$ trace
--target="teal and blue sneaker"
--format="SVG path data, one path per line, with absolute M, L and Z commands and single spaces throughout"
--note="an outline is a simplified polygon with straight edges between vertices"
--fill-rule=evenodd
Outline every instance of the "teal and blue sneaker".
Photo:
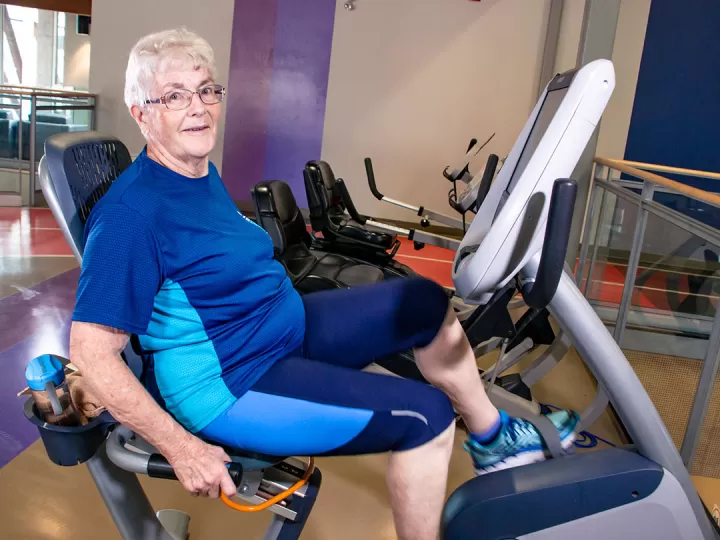
M 491 441 L 485 444 L 481 444 L 469 436 L 464 445 L 464 449 L 469 452 L 472 458 L 477 476 L 492 472 L 542 461 L 550 457 L 549 453 L 540 434 L 532 424 L 525 420 L 508 416 L 504 411 L 500 411 L 501 419 L 501 427 L 497 436 Z M 571 447 L 576 437 L 575 431 L 580 419 L 577 413 L 563 410 L 548 414 L 547 417 L 558 430 L 563 449 L 567 449 Z

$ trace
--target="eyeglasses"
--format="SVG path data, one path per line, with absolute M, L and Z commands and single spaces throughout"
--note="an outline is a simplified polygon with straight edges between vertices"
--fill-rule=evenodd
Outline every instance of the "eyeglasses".
M 171 110 L 181 110 L 189 107 L 192 101 L 194 94 L 198 94 L 202 102 L 209 105 L 218 103 L 224 100 L 226 89 L 220 85 L 208 85 L 196 91 L 192 91 L 187 89 L 178 89 L 170 91 L 160 98 L 146 100 L 143 104 L 157 104 L 161 103 Z

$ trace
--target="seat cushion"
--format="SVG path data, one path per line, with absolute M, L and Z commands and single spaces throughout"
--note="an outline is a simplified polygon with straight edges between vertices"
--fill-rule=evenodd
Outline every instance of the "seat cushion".
M 304 245 L 297 245 L 289 246 L 285 252 L 277 257 L 284 265 L 287 273 L 293 283 L 311 273 L 313 268 L 317 261 L 317 254 L 313 253 Z
M 372 266 L 359 263 L 343 256 L 332 254 L 328 254 L 321 257 L 316 265 L 309 274 L 329 278 L 349 287 L 376 283 L 384 279 L 384 274 L 379 268 Z
M 338 233 L 351 239 L 371 243 L 385 250 L 392 248 L 393 245 L 396 239 L 395 235 L 387 233 L 371 231 L 362 227 L 351 225 L 346 221 L 339 226 Z
M 361 285 L 377 283 L 384 279 L 384 273 L 378 268 L 367 265 L 351 265 L 341 269 L 336 279 L 340 282 L 352 287 Z

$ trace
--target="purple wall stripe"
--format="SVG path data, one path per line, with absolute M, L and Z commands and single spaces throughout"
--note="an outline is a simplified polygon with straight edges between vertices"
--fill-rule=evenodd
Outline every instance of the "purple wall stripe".
M 250 188 L 262 179 L 263 173 L 267 128 L 268 106 L 272 69 L 276 11 L 276 0 L 236 0 L 231 43 L 231 51 L 223 155 L 223 180 L 233 200 L 250 200 Z
M 301 172 L 306 161 L 320 158 L 336 2 L 328 0 L 267 0 L 260 2 L 249 0 L 236 0 L 232 35 L 230 75 L 223 155 L 223 179 L 233 199 L 243 201 L 251 200 L 250 191 L 258 181 L 280 179 L 290 184 L 300 205 L 307 206 Z
M 336 2 L 325 0 L 278 0 L 278 7 L 268 121 L 264 171 L 264 179 L 278 179 L 286 181 L 291 187 L 300 206 L 307 207 L 302 171 L 307 160 L 320 159 L 324 123 Z

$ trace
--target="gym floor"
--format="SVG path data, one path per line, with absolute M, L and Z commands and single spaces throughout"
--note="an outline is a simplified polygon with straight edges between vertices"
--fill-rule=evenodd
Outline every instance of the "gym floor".
M 50 211 L 46 209 L 0 208 L 0 412 L 0 520 L 3 539 L 41 540 L 54 539 L 96 540 L 120 538 L 85 466 L 61 468 L 49 462 L 35 430 L 22 416 L 22 400 L 15 396 L 25 387 L 24 369 L 29 359 L 39 354 L 50 353 L 67 356 L 70 319 L 76 291 L 79 269 Z M 318 459 L 324 478 L 318 499 L 302 538 L 322 540 L 396 539 L 385 484 L 386 455 Z M 243 514 L 229 509 L 219 501 L 190 497 L 178 483 L 142 477 L 142 482 L 154 507 L 182 509 L 191 515 L 191 536 L 194 540 L 209 538 L 261 538 L 270 518 L 269 513 Z M 581 410 L 595 395 L 595 382 L 572 350 L 555 369 L 532 389 L 540 402 Z M 404 244 L 397 258 L 420 273 L 445 285 L 450 285 L 452 252 L 430 246 L 415 252 L 410 244 Z M 473 476 L 470 458 L 462 449 L 464 431 L 458 430 L 455 443 L 456 449 L 451 462 L 448 492 Z M 610 416 L 603 416 L 589 431 L 613 442 L 618 442 L 618 431 Z M 606 289 L 611 297 L 617 281 L 611 271 L 601 280 L 610 284 Z M 489 355 L 479 360 L 482 368 L 495 360 Z M 625 277 L 618 273 L 619 283 Z

